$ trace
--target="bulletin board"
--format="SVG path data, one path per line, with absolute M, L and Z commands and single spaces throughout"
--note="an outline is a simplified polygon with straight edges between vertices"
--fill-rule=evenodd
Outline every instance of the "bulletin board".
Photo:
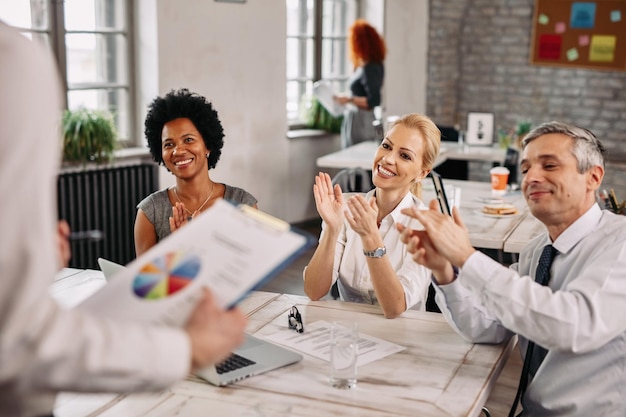
M 626 0 L 616 0 L 577 1 L 572 0 L 536 0 L 533 19 L 533 30 L 531 46 L 531 64 L 548 65 L 583 68 L 626 71 Z

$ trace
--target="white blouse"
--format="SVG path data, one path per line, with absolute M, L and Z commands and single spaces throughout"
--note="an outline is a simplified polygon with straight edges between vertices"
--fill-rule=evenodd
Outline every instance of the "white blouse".
M 383 218 L 379 230 L 386 249 L 387 256 L 404 290 L 407 309 L 425 310 L 426 300 L 431 279 L 431 271 L 415 262 L 400 239 L 400 235 L 396 227 L 397 222 L 407 227 L 412 222 L 411 227 L 415 229 L 423 228 L 417 221 L 401 213 L 402 209 L 414 206 L 425 209 L 424 203 L 409 192 L 392 212 Z M 363 251 L 362 241 L 359 235 L 353 231 L 345 219 L 344 226 L 338 238 L 335 251 L 332 282 L 337 281 L 341 299 L 345 301 L 373 304 L 378 304 L 371 280 L 370 274 Z M 367 201 L 373 198 L 374 189 L 365 195 Z M 326 224 L 322 224 L 322 236 Z

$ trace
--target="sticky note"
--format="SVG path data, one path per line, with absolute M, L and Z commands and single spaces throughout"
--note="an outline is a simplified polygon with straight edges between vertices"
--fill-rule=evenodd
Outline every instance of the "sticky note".
M 578 42 L 579 46 L 585 46 L 589 45 L 589 35 L 580 35 L 578 39 Z
M 576 2 L 572 3 L 570 20 L 570 27 L 574 29 L 589 29 L 594 28 L 595 24 L 596 3 L 586 2 Z
M 610 14 L 610 21 L 614 23 L 616 22 L 620 22 L 621 20 L 621 11 L 619 10 L 612 10 Z
M 555 25 L 555 33 L 559 33 L 558 34 L 565 32 L 566 28 L 566 24 L 563 22 L 557 22 Z
M 613 62 L 615 58 L 616 37 L 609 35 L 594 35 L 591 39 L 591 43 L 589 51 L 589 61 L 596 62 Z
M 568 50 L 566 54 L 567 56 L 568 61 L 574 61 L 578 59 L 579 58 L 579 54 L 576 48 L 572 48 Z
M 539 39 L 539 46 L 538 51 L 539 59 L 554 60 L 560 59 L 561 52 L 562 38 L 560 35 L 546 34 L 542 34 Z
M 538 23 L 542 25 L 547 25 L 549 22 L 549 17 L 543 13 L 539 15 L 538 19 Z

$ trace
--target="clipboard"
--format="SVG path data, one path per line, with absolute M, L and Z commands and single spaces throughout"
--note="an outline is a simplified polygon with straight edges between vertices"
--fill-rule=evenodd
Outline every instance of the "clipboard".
M 130 263 L 101 289 L 75 308 L 112 319 L 176 326 L 183 326 L 201 296 L 201 289 L 204 285 L 211 290 L 219 306 L 223 308 L 233 307 L 249 293 L 267 282 L 317 241 L 313 236 L 290 226 L 287 222 L 248 206 L 238 206 L 224 200 L 218 200 L 214 205 Z
M 334 100 L 335 93 L 332 88 L 329 82 L 322 80 L 313 83 L 313 92 L 314 94 L 325 109 L 334 117 L 338 117 L 342 115 L 346 107 L 346 106 L 340 104 Z

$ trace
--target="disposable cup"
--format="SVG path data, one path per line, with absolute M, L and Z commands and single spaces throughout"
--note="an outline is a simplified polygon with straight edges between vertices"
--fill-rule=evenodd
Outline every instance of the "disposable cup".
M 497 196 L 503 196 L 506 192 L 507 185 L 510 172 L 508 168 L 502 166 L 498 166 L 493 168 L 490 170 L 492 195 Z

